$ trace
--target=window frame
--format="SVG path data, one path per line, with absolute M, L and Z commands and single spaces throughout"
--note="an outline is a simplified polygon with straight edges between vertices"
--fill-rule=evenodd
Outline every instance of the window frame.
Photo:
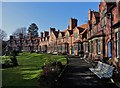
M 97 43 L 97 53 L 100 54 L 101 54 L 101 42 L 98 38 Z
M 108 51 L 107 49 L 108 55 L 109 56 L 107 57 L 112 58 L 112 42 L 110 40 L 107 45 L 108 47 Z
M 116 57 L 119 58 L 119 34 L 120 33 L 116 32 Z
M 74 35 L 74 40 L 76 40 L 78 38 L 79 34 L 75 32 Z
M 67 33 L 66 35 L 66 41 L 70 40 L 69 39 L 69 35 Z

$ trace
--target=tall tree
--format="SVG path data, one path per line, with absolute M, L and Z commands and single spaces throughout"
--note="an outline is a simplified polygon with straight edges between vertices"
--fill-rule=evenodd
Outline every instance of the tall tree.
M 33 23 L 29 26 L 28 31 L 28 33 L 31 33 L 34 37 L 38 37 L 38 28 L 36 24 L 34 23 Z
M 12 35 L 16 37 L 18 37 L 19 34 L 23 34 L 24 37 L 26 37 L 26 33 L 27 31 L 26 27 L 20 27 L 22 28 L 17 28 L 13 33 Z

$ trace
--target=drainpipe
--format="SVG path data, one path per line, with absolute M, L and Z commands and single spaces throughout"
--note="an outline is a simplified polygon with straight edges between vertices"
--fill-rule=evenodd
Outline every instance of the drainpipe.
M 111 11 L 115 6 L 116 5 L 112 5 L 108 10 L 110 13 L 110 26 L 112 26 L 113 25 L 112 20 L 113 16 L 112 15 L 112 11 Z M 111 45 L 111 54 L 112 52 L 112 48 L 113 44 L 112 39 L 112 27 L 110 27 L 111 35 L 110 33 L 111 37 L 111 41 L 110 39 Z M 108 13 L 107 11 L 106 14 Z M 113 56 L 112 54 L 112 56 L 111 59 Z
M 112 52 L 112 48 L 113 44 L 112 37 L 112 27 L 111 28 L 110 26 L 111 34 L 111 54 Z M 112 17 L 113 19 L 112 12 L 110 10 L 110 19 L 111 23 L 110 21 L 111 25 L 112 26 L 113 25 L 112 22 Z M 112 54 L 112 56 L 111 59 L 113 56 Z
M 70 52 L 71 50 L 71 56 L 72 54 L 72 48 L 73 50 L 72 43 L 72 35 L 71 37 L 71 46 L 70 50 L 71 48 Z

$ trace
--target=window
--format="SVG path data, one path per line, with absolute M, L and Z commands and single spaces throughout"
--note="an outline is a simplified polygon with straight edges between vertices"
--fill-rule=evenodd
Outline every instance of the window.
M 73 55 L 74 53 L 74 47 L 73 46 L 71 47 L 72 53 Z
M 75 43 L 74 45 L 74 49 L 77 50 L 78 50 L 78 43 Z
M 19 44 L 20 44 L 20 40 L 16 43 Z
M 106 25 L 106 20 L 105 22 L 106 18 L 105 15 L 106 17 L 106 8 L 105 8 L 102 13 L 101 23 L 101 27 L 104 28 Z
M 82 51 L 81 50 L 81 43 L 78 43 L 78 52 Z
M 103 29 L 106 25 L 106 21 L 105 20 L 106 18 L 105 17 L 101 19 L 101 26 Z
M 65 50 L 65 45 L 63 43 L 62 48 L 63 53 Z
M 112 42 L 110 40 L 108 43 L 108 57 L 111 58 L 112 58 Z
M 107 13 L 106 7 L 102 12 L 102 17 L 105 17 L 106 11 Z
M 97 49 L 96 47 L 97 51 L 96 49 L 97 53 L 100 54 L 101 54 L 101 44 L 100 40 L 96 40 L 97 45 Z
M 75 41 L 78 37 L 78 33 L 74 33 L 74 39 Z
M 116 57 L 119 58 L 119 49 L 118 51 L 119 45 L 119 36 L 117 31 L 116 36 Z
M 69 37 L 67 33 L 66 37 L 66 41 L 68 41 Z
M 60 43 L 62 38 L 61 34 L 58 39 L 59 44 Z
M 88 35 L 87 37 L 89 38 L 89 37 L 89 31 L 87 35 Z
M 88 43 L 86 43 L 85 46 L 85 51 L 88 52 Z
M 93 41 L 91 41 L 90 44 L 90 51 L 92 54 L 93 50 Z
M 62 46 L 60 45 L 58 47 L 60 53 L 62 49 Z

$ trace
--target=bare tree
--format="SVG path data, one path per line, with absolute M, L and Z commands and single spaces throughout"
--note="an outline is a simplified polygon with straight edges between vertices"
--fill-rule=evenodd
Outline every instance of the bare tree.
M 27 35 L 26 31 L 27 31 L 26 27 L 20 27 L 22 28 L 17 28 L 13 33 L 12 35 L 16 37 L 18 37 L 18 36 L 20 33 L 24 35 L 22 36 L 26 36 Z
M 0 29 L 0 55 L 1 57 L 2 53 L 4 47 L 2 47 L 3 45 L 4 44 L 2 44 L 5 39 L 7 36 L 6 32 L 4 30 Z M 5 46 L 6 45 L 4 45 L 4 46 Z
M 0 29 L 0 41 L 3 41 L 7 36 L 6 32 L 4 30 Z

